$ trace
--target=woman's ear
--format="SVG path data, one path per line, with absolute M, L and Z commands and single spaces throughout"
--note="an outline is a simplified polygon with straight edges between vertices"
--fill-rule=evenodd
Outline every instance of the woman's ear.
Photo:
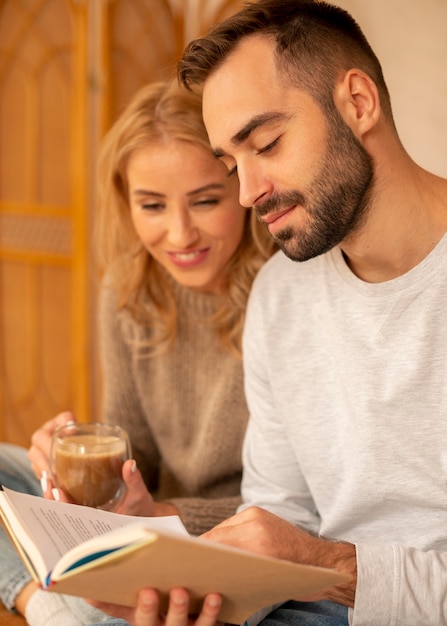
M 381 109 L 379 95 L 377 87 L 373 80 L 366 74 L 360 70 L 356 69 L 351 69 L 344 76 L 342 80 L 337 83 L 334 93 L 334 103 L 341 116 L 357 138 L 360 139 L 375 126 L 379 118 Z

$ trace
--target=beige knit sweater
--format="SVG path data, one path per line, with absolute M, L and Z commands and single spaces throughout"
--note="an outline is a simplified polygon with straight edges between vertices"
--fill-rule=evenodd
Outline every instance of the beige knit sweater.
M 168 499 L 178 507 L 185 525 L 191 534 L 200 534 L 234 513 L 240 501 L 241 449 L 248 413 L 244 397 L 242 363 L 221 346 L 214 332 L 202 320 L 214 310 L 216 300 L 214 296 L 176 286 L 179 325 L 175 347 L 166 354 L 154 357 L 141 356 L 134 339 L 148 336 L 150 329 L 137 325 L 126 311 L 117 311 L 114 292 L 106 281 L 102 289 L 99 310 L 99 326 L 104 389 L 103 404 L 105 420 L 123 426 L 130 434 L 133 455 L 151 493 L 159 500 Z

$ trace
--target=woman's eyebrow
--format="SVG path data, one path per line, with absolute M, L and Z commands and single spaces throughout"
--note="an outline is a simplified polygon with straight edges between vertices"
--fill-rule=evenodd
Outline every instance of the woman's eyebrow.
M 157 192 L 149 190 L 143 189 L 134 189 L 136 190 L 132 190 L 132 195 L 135 196 L 145 196 L 149 195 L 159 197 L 164 197 L 164 194 Z
M 192 190 L 186 193 L 186 196 L 190 196 L 212 190 L 219 190 L 224 189 L 225 185 L 221 183 L 210 183 L 203 186 Z M 165 194 L 164 194 L 146 189 L 136 189 L 131 192 L 133 196 L 152 196 L 161 198 L 165 198 Z
M 221 183 L 210 183 L 199 188 L 192 190 L 185 195 L 189 196 L 205 192 L 211 190 L 218 190 L 222 189 L 226 186 L 225 185 Z

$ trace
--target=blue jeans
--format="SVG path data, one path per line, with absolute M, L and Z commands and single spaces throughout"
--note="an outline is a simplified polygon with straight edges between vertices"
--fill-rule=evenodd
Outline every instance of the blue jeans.
M 0 484 L 17 491 L 42 496 L 41 487 L 32 470 L 27 455 L 27 450 L 12 444 L 0 443 Z M 7 608 L 13 611 L 15 603 L 15 599 L 24 586 L 29 583 L 32 579 L 21 559 L 2 526 L 0 526 L 0 597 Z M 124 620 L 113 618 L 97 610 L 96 609 L 95 620 L 90 622 L 89 625 L 112 626 L 130 626 Z M 83 603 L 83 599 L 78 599 L 79 603 Z M 79 618 L 79 613 L 75 616 Z
M 348 608 L 338 604 L 328 601 L 312 602 L 307 602 L 289 601 L 273 611 L 269 614 L 260 622 L 260 626 L 348 626 Z

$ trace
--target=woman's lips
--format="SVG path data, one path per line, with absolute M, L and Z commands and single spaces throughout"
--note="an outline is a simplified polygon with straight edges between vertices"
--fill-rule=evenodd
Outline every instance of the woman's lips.
M 187 268 L 194 267 L 202 263 L 207 256 L 210 248 L 205 248 L 197 250 L 189 251 L 169 251 L 168 255 L 171 261 L 176 265 L 180 267 Z

